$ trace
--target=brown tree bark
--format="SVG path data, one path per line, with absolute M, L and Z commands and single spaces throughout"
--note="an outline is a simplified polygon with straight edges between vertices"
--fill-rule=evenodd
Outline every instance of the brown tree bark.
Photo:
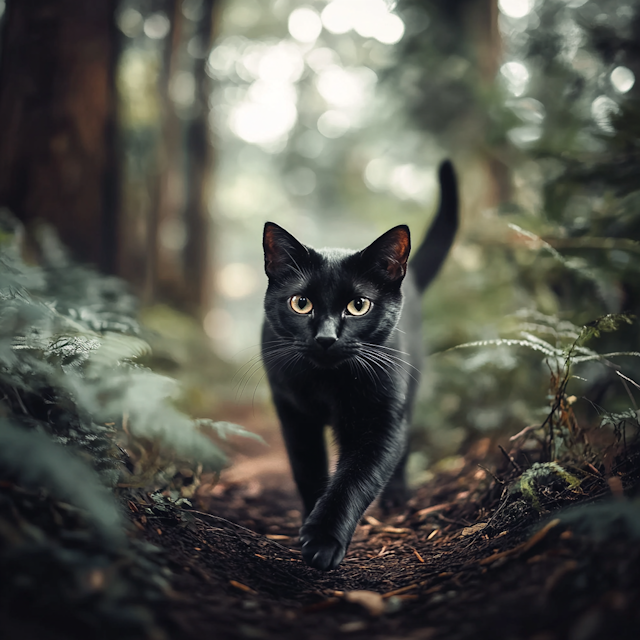
M 162 8 L 172 24 L 169 36 L 155 45 L 159 48 L 158 65 L 148 64 L 148 83 L 127 88 L 131 93 L 118 95 L 116 88 L 116 69 L 122 70 L 120 35 L 113 24 L 118 0 L 7 0 L 0 66 L 0 121 L 4 124 L 0 141 L 0 206 L 6 206 L 27 226 L 39 219 L 53 225 L 76 258 L 127 279 L 148 303 L 162 299 L 197 314 L 206 304 L 209 294 L 209 225 L 208 194 L 212 153 L 208 132 L 208 92 L 205 62 L 213 31 L 215 0 L 204 1 L 199 16 L 184 17 L 182 0 L 160 0 L 154 4 L 155 11 Z M 196 83 L 195 104 L 188 115 L 179 117 L 169 96 L 171 80 L 185 68 L 192 72 Z M 169 228 L 184 228 L 186 242 L 182 248 L 163 242 Z M 200 39 L 204 53 L 197 58 L 185 58 L 186 43 L 195 35 Z M 127 107 L 142 100 L 149 113 L 144 120 L 128 117 Z M 130 153 L 137 153 L 135 171 L 125 160 Z
M 187 229 L 187 241 L 184 252 L 184 264 L 185 274 L 189 287 L 189 296 L 192 302 L 206 308 L 211 303 L 212 287 L 210 280 L 211 269 L 209 248 L 211 244 L 210 231 L 210 193 L 213 158 L 213 150 L 210 140 L 208 119 L 209 111 L 209 83 L 205 70 L 206 58 L 196 68 L 194 73 L 196 82 L 195 108 L 196 114 L 188 123 L 186 133 L 186 143 L 188 163 L 187 174 L 187 194 L 185 212 L 185 222 Z M 211 1 L 204 4 L 204 15 L 198 24 L 197 35 L 201 42 L 207 45 L 211 43 L 216 15 L 214 11 L 217 2 Z
M 95 264 L 104 271 L 113 272 L 116 264 L 117 224 L 115 195 L 114 104 L 113 72 L 116 49 L 116 34 L 112 23 L 117 0 L 7 0 L 0 71 L 0 121 L 3 125 L 0 140 L 0 206 L 6 206 L 27 225 L 40 219 L 54 225 L 63 241 L 78 259 Z

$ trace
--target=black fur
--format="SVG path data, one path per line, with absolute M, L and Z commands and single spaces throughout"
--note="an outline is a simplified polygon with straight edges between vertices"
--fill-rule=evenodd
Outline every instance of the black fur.
M 304 504 L 304 523 L 300 531 L 303 558 L 310 566 L 324 570 L 336 568 L 344 556 L 356 526 L 363 513 L 381 491 L 385 504 L 401 504 L 406 496 L 404 469 L 407 453 L 407 433 L 420 372 L 422 349 L 420 295 L 436 274 L 451 245 L 458 225 L 456 177 L 451 163 L 445 161 L 440 169 L 441 200 L 439 210 L 426 238 L 406 271 L 410 248 L 409 228 L 404 225 L 394 227 L 361 252 L 334 249 L 315 250 L 303 245 L 278 225 L 266 223 L 264 233 L 265 267 L 269 282 L 265 298 L 265 319 L 262 338 L 262 354 L 294 476 Z M 335 474 L 329 478 L 323 428 L 331 424 L 341 452 Z M 371 300 L 371 308 L 363 315 L 352 315 L 346 308 L 353 300 L 356 314 L 367 306 L 361 299 Z

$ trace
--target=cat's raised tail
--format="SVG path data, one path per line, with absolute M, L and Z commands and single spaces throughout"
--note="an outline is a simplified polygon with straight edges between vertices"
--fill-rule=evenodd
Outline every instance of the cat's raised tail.
M 420 292 L 425 290 L 437 274 L 450 249 L 458 227 L 458 213 L 459 205 L 457 180 L 454 168 L 450 161 L 446 160 L 440 166 L 439 171 L 440 193 L 440 201 L 437 213 L 424 240 L 413 256 L 409 264 L 409 268 Z

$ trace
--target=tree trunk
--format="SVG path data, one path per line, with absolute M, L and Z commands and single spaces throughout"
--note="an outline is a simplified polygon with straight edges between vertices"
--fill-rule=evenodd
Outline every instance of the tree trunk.
M 210 178 L 212 174 L 213 150 L 210 140 L 208 119 L 209 111 L 209 84 L 205 69 L 206 59 L 195 68 L 196 91 L 195 100 L 195 116 L 188 122 L 186 134 L 187 163 L 187 197 L 185 211 L 185 222 L 187 229 L 187 240 L 184 252 L 184 264 L 185 274 L 189 287 L 189 296 L 191 303 L 206 308 L 211 302 L 210 226 Z M 204 45 L 210 44 L 213 33 L 214 18 L 213 9 L 214 2 L 205 3 L 204 14 L 198 25 L 197 36 Z
M 27 225 L 36 220 L 43 220 L 55 226 L 61 238 L 79 260 L 95 264 L 105 272 L 114 272 L 116 263 L 117 230 L 115 177 L 113 72 L 116 50 L 116 34 L 112 23 L 117 0 L 7 0 L 0 71 L 0 121 L 3 127 L 0 142 L 0 206 L 6 206 Z

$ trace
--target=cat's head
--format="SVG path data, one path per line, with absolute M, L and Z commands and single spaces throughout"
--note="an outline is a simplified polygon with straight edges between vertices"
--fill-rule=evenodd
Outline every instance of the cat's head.
M 276 335 L 295 346 L 296 352 L 322 367 L 333 367 L 357 354 L 363 344 L 381 344 L 387 339 L 398 323 L 402 307 L 401 285 L 406 272 L 410 248 L 410 234 L 407 225 L 400 225 L 388 231 L 363 250 L 357 252 L 339 249 L 327 249 L 315 250 L 302 244 L 289 233 L 278 225 L 269 222 L 265 224 L 263 241 L 265 260 L 265 269 L 269 282 L 265 298 L 265 316 Z

